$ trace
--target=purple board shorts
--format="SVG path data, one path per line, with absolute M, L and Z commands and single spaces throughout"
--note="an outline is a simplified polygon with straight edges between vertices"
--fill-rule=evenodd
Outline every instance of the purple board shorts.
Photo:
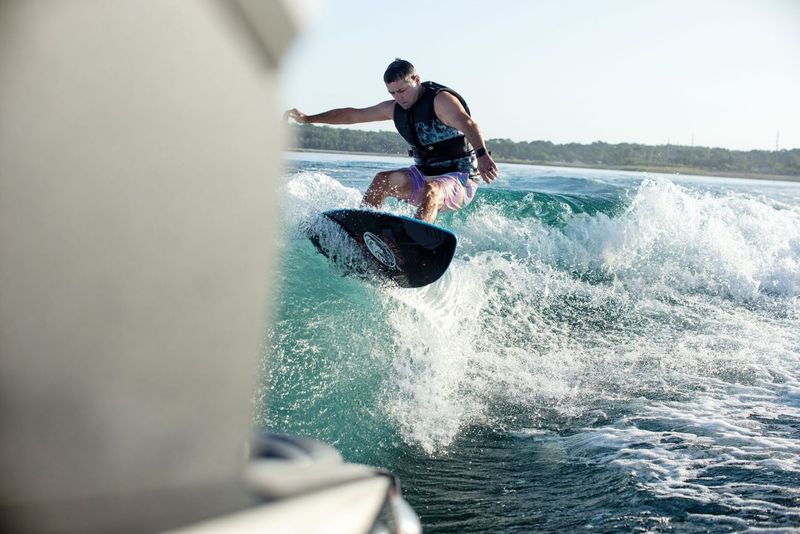
M 461 209 L 469 205 L 473 199 L 478 187 L 478 183 L 470 179 L 467 173 L 459 172 L 450 172 L 427 180 L 415 165 L 408 168 L 412 183 L 412 192 L 408 202 L 416 207 L 422 205 L 424 186 L 430 181 L 439 183 L 444 190 L 444 205 L 441 211 Z

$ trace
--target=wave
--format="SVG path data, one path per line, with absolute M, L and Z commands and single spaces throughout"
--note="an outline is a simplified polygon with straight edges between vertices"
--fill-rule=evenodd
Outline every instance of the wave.
M 576 209 L 556 195 L 538 195 L 548 200 L 540 202 L 557 215 L 518 217 L 517 202 L 485 202 L 457 229 L 464 245 L 461 256 L 493 251 L 527 262 L 533 271 L 549 268 L 587 278 L 624 284 L 630 293 L 666 296 L 678 293 L 699 293 L 718 295 L 740 300 L 754 299 L 763 294 L 793 298 L 800 295 L 800 210 L 756 198 L 734 194 L 722 196 L 695 192 L 667 181 L 646 180 L 623 201 L 594 200 L 584 203 L 584 209 Z M 535 194 L 528 194 L 521 200 L 531 200 L 529 210 L 535 210 Z
M 457 255 L 445 276 L 436 284 L 417 290 L 384 287 L 365 290 L 383 324 L 367 336 L 345 317 L 331 326 L 340 353 L 369 353 L 374 370 L 366 396 L 404 440 L 430 454 L 443 453 L 470 426 L 501 429 L 558 428 L 566 421 L 579 425 L 614 419 L 614 411 L 634 410 L 642 397 L 650 403 L 693 397 L 709 378 L 730 384 L 758 382 L 766 377 L 798 377 L 796 350 L 800 343 L 797 315 L 800 292 L 800 209 L 751 195 L 695 191 L 664 180 L 646 180 L 636 187 L 623 190 L 611 188 L 588 195 L 482 189 L 473 205 L 459 213 L 444 215 L 439 222 L 454 229 L 460 240 Z M 287 223 L 290 228 L 300 227 L 309 215 L 329 208 L 358 206 L 360 193 L 321 173 L 299 172 L 287 182 Z M 411 208 L 391 202 L 386 209 L 408 215 Z M 363 425 L 374 424 L 374 412 L 367 409 Z

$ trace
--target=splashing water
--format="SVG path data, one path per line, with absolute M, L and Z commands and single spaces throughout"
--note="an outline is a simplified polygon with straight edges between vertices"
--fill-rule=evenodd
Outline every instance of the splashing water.
M 718 185 L 679 183 L 663 177 L 643 178 L 572 170 L 573 178 L 548 175 L 544 192 L 536 184 L 545 173 L 529 167 L 507 167 L 507 181 L 481 191 L 470 209 L 439 217 L 460 239 L 451 268 L 439 282 L 418 290 L 370 286 L 335 274 L 302 235 L 303 222 L 317 212 L 338 207 L 355 207 L 378 162 L 351 188 L 334 177 L 350 167 L 333 161 L 326 172 L 297 170 L 286 183 L 285 285 L 278 325 L 267 334 L 274 361 L 261 424 L 312 435 L 334 443 L 351 459 L 396 466 L 408 455 L 444 462 L 459 456 L 472 435 L 510 436 L 517 447 L 557 447 L 564 462 L 612 471 L 649 499 L 696 503 L 679 517 L 710 528 L 750 525 L 783 526 L 797 519 L 800 443 L 800 186 L 722 181 Z M 612 529 L 643 525 L 653 529 L 674 527 L 677 515 L 663 510 L 645 519 L 639 509 L 633 522 L 614 513 L 589 522 Z M 408 216 L 411 207 L 390 202 L 385 209 Z M 414 481 L 424 493 L 425 475 L 416 474 Z

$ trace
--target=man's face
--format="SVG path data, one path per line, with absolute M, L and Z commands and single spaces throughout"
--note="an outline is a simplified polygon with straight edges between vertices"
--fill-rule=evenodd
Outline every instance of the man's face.
M 404 109 L 408 109 L 414 105 L 418 99 L 421 91 L 420 79 L 418 74 L 404 79 L 391 82 L 386 85 L 388 91 L 399 105 Z

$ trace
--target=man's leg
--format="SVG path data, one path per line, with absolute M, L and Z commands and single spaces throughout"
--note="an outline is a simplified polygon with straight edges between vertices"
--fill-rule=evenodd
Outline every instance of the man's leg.
M 403 200 L 410 200 L 412 193 L 412 181 L 407 169 L 402 169 L 398 170 L 378 172 L 363 197 L 362 204 L 377 208 L 381 207 L 386 197 L 394 197 Z
M 436 182 L 428 182 L 423 189 L 423 199 L 415 215 L 416 218 L 425 222 L 430 223 L 434 222 L 440 210 L 444 205 L 444 201 L 445 193 L 440 183 Z

